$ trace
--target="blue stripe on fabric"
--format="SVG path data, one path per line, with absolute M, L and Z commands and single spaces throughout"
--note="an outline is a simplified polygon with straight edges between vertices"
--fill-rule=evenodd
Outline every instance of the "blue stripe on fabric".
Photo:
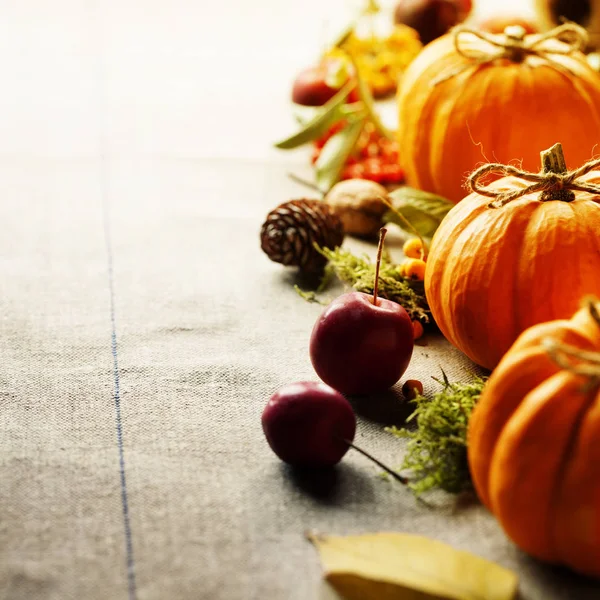
M 107 194 L 103 193 L 103 211 L 104 231 L 107 255 L 110 303 L 110 317 L 112 330 L 111 337 L 111 348 L 113 360 L 114 388 L 114 402 L 117 442 L 119 458 L 119 471 L 123 522 L 124 526 L 128 590 L 129 600 L 137 600 L 137 594 L 134 556 L 127 486 L 121 410 L 120 381 L 120 373 L 119 369 L 114 280 L 113 256 L 110 231 L 109 214 L 107 203 Z

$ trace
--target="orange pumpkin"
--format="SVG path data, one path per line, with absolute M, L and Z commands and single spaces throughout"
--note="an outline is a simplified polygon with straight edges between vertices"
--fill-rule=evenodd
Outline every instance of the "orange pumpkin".
M 474 484 L 479 497 L 497 518 L 506 532 L 520 548 L 542 560 L 563 565 L 592 576 L 600 576 L 600 366 L 600 303 L 591 303 L 569 320 L 559 320 L 537 325 L 523 333 L 492 374 L 470 419 L 468 434 L 468 460 Z
M 477 32 L 461 27 L 428 45 L 409 67 L 403 77 L 398 96 L 399 118 L 398 138 L 400 155 L 408 184 L 458 202 L 464 197 L 463 186 L 466 175 L 487 159 L 502 163 L 519 160 L 527 171 L 537 168 L 538 151 L 560 140 L 574 165 L 582 164 L 591 157 L 600 142 L 600 77 L 588 64 L 578 49 L 584 46 L 587 38 L 584 29 L 569 23 L 547 34 L 525 36 L 522 28 L 506 28 L 511 35 Z M 558 41 L 570 35 L 571 44 Z
M 447 339 L 479 365 L 492 369 L 524 330 L 535 324 L 571 315 L 578 307 L 580 298 L 589 294 L 600 296 L 600 195 L 582 191 L 548 190 L 540 195 L 541 184 L 532 183 L 539 191 L 529 192 L 529 181 L 507 176 L 482 189 L 474 180 L 480 176 L 476 171 L 472 176 L 477 192 L 472 193 L 449 212 L 434 235 L 427 261 L 425 292 L 435 321 Z M 560 186 L 560 177 L 568 178 L 600 165 L 600 160 L 586 165 L 575 173 L 523 173 L 529 180 L 549 178 L 547 184 Z M 600 193 L 600 187 L 591 184 L 600 174 L 594 170 L 571 181 L 575 190 L 586 189 Z M 542 154 L 544 161 L 563 161 L 559 144 Z M 490 196 L 505 197 L 509 194 L 522 196 L 499 206 L 490 203 Z M 490 165 L 513 172 L 517 169 L 500 165 Z M 556 170 L 565 170 L 563 163 Z M 479 170 L 491 170 L 486 165 Z

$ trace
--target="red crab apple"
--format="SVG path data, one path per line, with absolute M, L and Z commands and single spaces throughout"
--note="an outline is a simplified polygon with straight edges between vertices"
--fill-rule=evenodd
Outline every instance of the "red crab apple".
M 353 443 L 356 427 L 356 420 L 352 407 L 342 394 L 321 382 L 298 382 L 286 386 L 271 396 L 262 414 L 262 427 L 269 446 L 280 459 L 295 467 L 330 467 L 338 463 L 351 447 L 365 456 L 401 483 L 406 484 L 408 480 L 364 450 Z
M 326 308 L 314 326 L 310 341 L 310 357 L 316 373 L 328 385 L 345 394 L 363 394 L 381 392 L 393 386 L 407 369 L 414 349 L 414 333 L 411 319 L 403 307 L 394 302 L 378 297 L 378 280 L 382 249 L 386 230 L 381 229 L 373 295 L 357 292 L 350 292 L 339 297 Z
M 262 424 L 264 433 L 271 448 L 280 459 L 294 466 L 315 467 L 333 466 L 342 459 L 354 438 L 356 426 L 356 419 L 351 405 L 339 392 L 320 382 L 299 382 L 284 387 L 271 397 L 262 415 Z
M 294 103 L 306 106 L 321 106 L 329 100 L 338 92 L 340 88 L 330 85 L 329 80 L 330 73 L 340 69 L 340 60 L 331 58 L 322 60 L 319 64 L 302 70 L 297 76 L 294 82 L 292 92 L 292 100 Z M 359 98 L 355 89 L 350 92 L 348 98 L 348 102 L 356 102 Z M 346 83 L 349 77 L 346 77 Z

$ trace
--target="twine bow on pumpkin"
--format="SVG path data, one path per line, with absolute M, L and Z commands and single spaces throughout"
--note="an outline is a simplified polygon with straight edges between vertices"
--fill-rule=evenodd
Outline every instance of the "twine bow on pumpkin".
M 586 192 L 592 194 L 600 195 L 600 186 L 581 179 L 584 175 L 600 167 L 600 159 L 591 160 L 577 169 L 571 171 L 567 170 L 561 144 L 556 144 L 551 149 L 541 152 L 542 164 L 542 170 L 538 173 L 529 172 L 510 165 L 498 163 L 491 163 L 481 166 L 470 174 L 467 180 L 467 184 L 471 191 L 496 200 L 488 205 L 492 208 L 499 208 L 516 199 L 540 191 L 540 201 L 559 200 L 568 202 L 575 199 L 575 191 Z M 521 188 L 508 191 L 499 188 L 487 187 L 481 184 L 482 180 L 491 173 L 503 176 L 512 176 L 532 183 Z M 592 200 L 600 202 L 600 198 Z
M 508 59 L 514 62 L 521 62 L 528 56 L 535 56 L 542 59 L 544 63 L 560 70 L 572 73 L 571 69 L 555 60 L 551 55 L 563 55 L 567 56 L 582 50 L 587 46 L 588 38 L 586 30 L 582 27 L 573 23 L 565 23 L 543 34 L 526 36 L 526 32 L 524 28 L 518 25 L 507 27 L 504 34 L 491 34 L 464 26 L 455 27 L 452 31 L 455 49 L 458 54 L 470 61 L 457 69 L 442 75 L 433 81 L 433 86 L 443 82 L 475 66 L 491 63 L 499 59 Z M 488 44 L 488 50 L 474 48 L 467 43 L 469 36 L 474 37 Z M 557 41 L 562 42 L 562 47 L 552 43 Z
M 561 368 L 577 375 L 583 376 L 588 379 L 588 383 L 586 387 L 593 389 L 600 384 L 600 352 L 584 350 L 571 345 L 558 342 L 550 338 L 546 338 L 542 343 L 551 359 Z M 600 316 L 598 300 L 591 297 L 585 299 L 583 304 L 589 311 L 592 318 L 600 328 Z

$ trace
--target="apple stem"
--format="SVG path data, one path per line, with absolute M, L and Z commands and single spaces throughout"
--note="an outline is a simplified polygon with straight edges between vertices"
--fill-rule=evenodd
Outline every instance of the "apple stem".
M 373 295 L 373 304 L 377 306 L 378 293 L 379 281 L 379 275 L 384 242 L 387 232 L 387 228 L 381 228 L 379 234 L 379 239 L 377 255 L 376 263 L 375 276 Z
M 381 462 L 372 455 L 352 442 L 347 439 L 342 440 L 352 448 L 362 454 L 373 462 L 386 472 L 392 476 L 401 483 L 405 485 L 408 483 L 408 479 L 402 476 L 392 469 Z

